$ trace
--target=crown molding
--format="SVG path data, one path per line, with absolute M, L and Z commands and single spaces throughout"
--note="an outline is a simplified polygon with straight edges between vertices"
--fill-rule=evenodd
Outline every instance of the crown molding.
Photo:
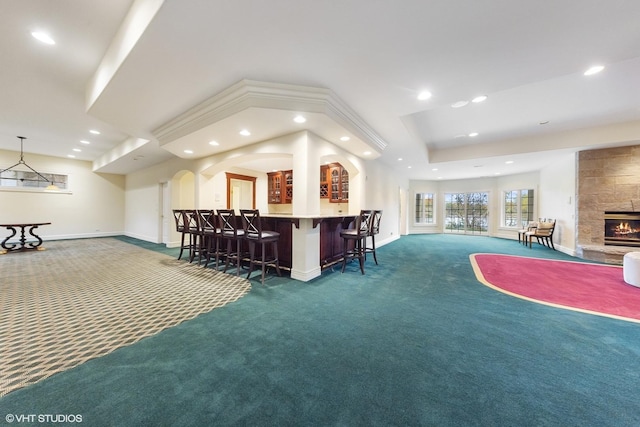
M 358 137 L 377 152 L 386 149 L 387 144 L 374 130 L 345 103 L 339 99 L 330 89 L 277 83 L 270 83 L 244 79 L 181 114 L 153 131 L 154 135 L 162 145 L 169 143 L 231 116 L 249 108 L 262 108 L 324 114 L 344 128 Z

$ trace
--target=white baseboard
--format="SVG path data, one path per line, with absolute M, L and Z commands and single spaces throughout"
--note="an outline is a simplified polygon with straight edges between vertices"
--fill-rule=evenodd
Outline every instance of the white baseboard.
M 92 233 L 73 234 L 51 235 L 46 235 L 35 233 L 40 236 L 44 242 L 48 241 L 57 240 L 65 240 L 78 239 L 91 238 L 110 237 L 122 235 L 124 234 L 121 232 L 101 232 L 97 233 Z M 10 243 L 14 243 L 19 242 L 19 235 L 7 241 Z M 32 235 L 26 234 L 27 241 L 34 241 L 35 239 Z
M 312 280 L 312 279 L 321 275 L 321 269 L 319 266 L 316 268 L 314 268 L 308 271 L 302 271 L 294 269 L 291 270 L 291 278 L 297 280 L 305 282 Z
M 150 236 L 134 233 L 128 232 L 124 232 L 123 235 L 140 240 L 141 240 L 152 243 L 162 243 L 157 241 L 157 236 Z

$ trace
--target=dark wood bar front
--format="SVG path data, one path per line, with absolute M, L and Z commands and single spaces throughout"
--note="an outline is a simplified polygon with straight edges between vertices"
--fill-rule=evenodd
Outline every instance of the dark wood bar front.
M 263 230 L 274 231 L 278 232 L 280 235 L 278 242 L 278 254 L 281 268 L 291 270 L 292 266 L 292 235 L 294 227 L 299 226 L 299 221 L 290 217 L 282 217 L 262 216 Z
M 343 249 L 343 242 L 339 232 L 348 227 L 354 221 L 355 215 L 331 216 L 305 216 L 266 214 L 263 217 L 263 226 L 265 230 L 277 231 L 280 235 L 278 246 L 280 265 L 292 271 L 292 277 L 304 281 L 308 280 L 320 274 L 321 270 L 329 267 L 342 259 Z
M 353 221 L 355 217 L 351 216 L 347 217 L 336 217 L 324 218 L 319 221 L 320 231 L 320 265 L 323 270 L 342 260 L 343 254 L 343 248 L 344 242 L 340 235 L 341 230 L 348 228 Z

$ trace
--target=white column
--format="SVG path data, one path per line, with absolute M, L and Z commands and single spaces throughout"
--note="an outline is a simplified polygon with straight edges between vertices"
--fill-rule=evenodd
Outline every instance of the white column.
M 319 224 L 313 229 L 313 219 L 309 218 L 299 218 L 299 228 L 293 226 L 292 233 L 292 261 L 291 278 L 305 282 L 321 275 L 320 258 L 320 229 Z
M 293 164 L 293 215 L 318 215 L 320 212 L 320 177 L 320 163 L 318 151 L 310 139 L 308 132 L 302 132 L 294 144 L 293 156 L 292 160 Z

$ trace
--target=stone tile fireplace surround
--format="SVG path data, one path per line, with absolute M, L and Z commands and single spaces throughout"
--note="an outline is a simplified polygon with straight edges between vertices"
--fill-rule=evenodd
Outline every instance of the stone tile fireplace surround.
M 625 253 L 640 250 L 638 246 L 605 245 L 605 211 L 632 212 L 640 212 L 640 145 L 614 148 L 582 151 L 577 154 L 576 189 L 577 194 L 576 215 L 576 248 L 578 256 L 585 259 L 616 264 L 622 264 L 622 259 Z

